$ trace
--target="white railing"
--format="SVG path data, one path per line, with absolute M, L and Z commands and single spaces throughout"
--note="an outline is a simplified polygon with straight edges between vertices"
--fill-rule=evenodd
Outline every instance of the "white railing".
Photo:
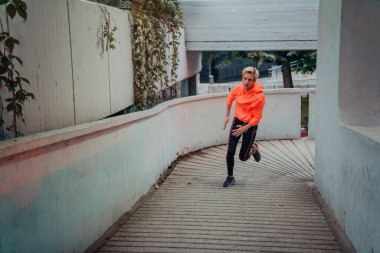
M 270 78 L 274 78 L 273 77 L 277 78 L 281 78 L 282 76 L 282 66 L 275 66 L 268 69 L 268 74 Z M 290 63 L 291 68 L 296 67 L 298 67 L 299 61 L 294 61 Z

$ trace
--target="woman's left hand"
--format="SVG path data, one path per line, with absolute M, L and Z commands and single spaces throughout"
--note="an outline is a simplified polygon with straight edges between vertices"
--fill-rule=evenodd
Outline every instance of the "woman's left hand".
M 236 137 L 240 136 L 242 134 L 247 131 L 246 126 L 241 125 L 237 125 L 235 129 L 233 130 L 232 131 L 232 135 Z

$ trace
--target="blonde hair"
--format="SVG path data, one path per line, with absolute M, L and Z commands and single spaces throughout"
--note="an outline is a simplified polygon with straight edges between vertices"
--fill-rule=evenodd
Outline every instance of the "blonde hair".
M 249 66 L 251 67 L 245 67 L 242 72 L 242 76 L 243 75 L 247 73 L 253 74 L 255 78 L 256 81 L 259 77 L 259 72 L 256 68 Z

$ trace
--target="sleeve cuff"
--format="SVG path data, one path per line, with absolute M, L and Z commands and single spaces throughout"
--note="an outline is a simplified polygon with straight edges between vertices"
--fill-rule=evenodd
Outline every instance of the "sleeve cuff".
M 258 125 L 258 120 L 257 119 L 253 119 L 249 122 L 254 126 Z

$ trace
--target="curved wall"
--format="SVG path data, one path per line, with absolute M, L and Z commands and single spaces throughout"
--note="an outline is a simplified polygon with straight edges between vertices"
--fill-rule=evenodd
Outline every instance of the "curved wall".
M 379 185 L 380 177 L 380 135 L 376 126 L 379 115 L 375 112 L 379 107 L 378 96 L 379 89 L 374 87 L 374 80 L 380 77 L 379 72 L 373 67 L 368 65 L 378 66 L 380 62 L 370 57 L 363 61 L 363 56 L 378 55 L 379 44 L 373 44 L 368 42 L 373 39 L 380 37 L 372 31 L 373 24 L 380 21 L 379 15 L 373 15 L 380 13 L 380 2 L 369 0 L 359 2 L 354 0 L 336 1 L 323 0 L 320 4 L 319 33 L 318 39 L 317 80 L 315 102 L 316 117 L 315 124 L 315 181 L 316 185 L 346 234 L 358 252 L 380 252 L 380 189 Z M 360 27 L 362 30 L 354 41 L 347 39 L 347 32 L 351 29 L 355 32 L 359 27 L 349 27 L 353 24 L 367 24 Z M 368 128 L 353 129 L 351 124 L 361 123 L 374 124 L 372 135 Z M 357 44 L 359 50 L 347 51 L 353 44 Z M 351 19 L 351 13 L 356 14 L 354 23 Z M 370 72 L 366 73 L 363 68 L 367 66 Z M 373 103 L 370 107 L 365 107 L 367 102 Z M 361 43 L 368 43 L 368 47 L 361 45 Z M 357 77 L 362 77 L 359 84 Z M 372 96 L 376 97 L 376 102 Z
M 106 231 L 118 218 L 131 209 L 138 199 L 146 193 L 164 170 L 180 155 L 202 148 L 225 143 L 227 139 L 228 130 L 222 130 L 225 114 L 226 94 L 210 95 L 183 98 L 163 103 L 153 109 L 62 129 L 33 135 L 0 143 L 0 252 L 82 252 Z M 266 91 L 267 103 L 258 138 L 298 138 L 300 112 L 299 103 L 300 91 L 296 89 L 283 93 Z M 290 108 L 290 105 L 298 103 L 298 109 Z M 294 124 L 297 129 L 291 129 Z

